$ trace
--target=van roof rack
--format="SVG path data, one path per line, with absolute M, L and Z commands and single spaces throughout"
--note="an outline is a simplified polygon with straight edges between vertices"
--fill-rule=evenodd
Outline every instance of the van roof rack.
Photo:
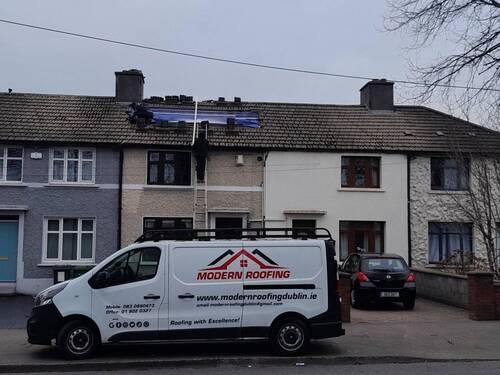
M 191 241 L 195 240 L 202 241 L 206 241 L 214 239 L 247 239 L 252 240 L 274 238 L 313 239 L 319 239 L 323 238 L 333 240 L 329 230 L 325 228 L 229 228 L 220 228 L 218 229 L 167 229 L 147 230 L 134 242 L 139 243 L 149 241 L 171 240 L 186 241 Z

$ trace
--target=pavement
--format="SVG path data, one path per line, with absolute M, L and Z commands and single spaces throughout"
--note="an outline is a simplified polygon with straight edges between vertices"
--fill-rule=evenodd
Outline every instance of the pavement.
M 415 310 L 407 312 L 395 304 L 372 307 L 366 310 L 352 310 L 352 322 L 345 325 L 346 335 L 339 338 L 313 341 L 309 352 L 301 358 L 283 358 L 270 356 L 268 345 L 261 342 L 215 343 L 195 343 L 124 345 L 105 346 L 95 358 L 77 362 L 79 371 L 201 366 L 236 365 L 260 366 L 305 364 L 310 365 L 329 365 L 444 362 L 500 360 L 500 321 L 477 322 L 469 320 L 467 311 L 418 298 Z M 54 348 L 27 344 L 25 329 L 2 329 L 0 333 L 0 372 L 18 372 L 63 371 L 75 367 L 75 362 L 63 360 Z M 0 304 L 0 315 L 3 315 L 3 304 Z

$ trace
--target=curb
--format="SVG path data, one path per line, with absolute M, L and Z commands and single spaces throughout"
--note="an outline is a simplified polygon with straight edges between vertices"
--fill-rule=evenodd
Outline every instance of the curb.
M 438 363 L 465 362 L 480 362 L 499 361 L 499 359 L 440 359 L 413 357 L 390 356 L 336 357 L 323 356 L 325 357 L 265 357 L 243 358 L 239 357 L 231 358 L 211 358 L 195 359 L 191 358 L 181 359 L 152 360 L 117 362 L 90 362 L 76 361 L 61 363 L 54 363 L 20 364 L 12 365 L 8 364 L 0 365 L 0 373 L 65 372 L 104 371 L 116 370 L 145 369 L 183 367 L 183 368 L 229 366 L 243 366 L 258 367 L 278 365 L 291 366 L 307 366 L 311 365 L 328 366 L 353 365 L 386 364 Z

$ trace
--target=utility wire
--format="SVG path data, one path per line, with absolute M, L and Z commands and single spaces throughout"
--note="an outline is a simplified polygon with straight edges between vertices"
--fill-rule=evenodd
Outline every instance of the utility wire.
M 342 78 L 364 80 L 364 81 L 378 79 L 373 77 L 334 73 L 287 67 L 272 65 L 256 63 L 240 60 L 228 59 L 219 57 L 203 55 L 175 50 L 154 47 L 141 44 L 127 42 L 100 37 L 90 35 L 71 32 L 63 30 L 22 23 L 4 19 L 0 19 L 0 22 L 13 25 L 40 30 L 66 35 L 75 37 L 88 39 L 120 45 L 148 50 L 189 57 L 207 60 L 259 68 L 298 73 L 333 77 Z M 419 86 L 430 87 L 440 87 L 473 90 L 479 90 L 500 92 L 500 89 L 465 86 L 457 85 L 435 84 L 431 84 L 423 82 L 395 79 L 388 79 L 396 83 Z

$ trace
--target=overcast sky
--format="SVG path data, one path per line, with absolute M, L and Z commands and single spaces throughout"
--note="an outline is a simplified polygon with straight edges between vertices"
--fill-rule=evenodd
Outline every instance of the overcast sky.
M 284 0 L 253 0 L 249 1 L 225 0 L 130 1 L 92 0 L 79 1 L 57 0 L 33 1 L 18 0 L 14 1 L 0 0 L 0 18 L 157 47 L 265 64 L 382 78 L 406 78 L 408 73 L 407 55 L 404 48 L 410 41 L 402 34 L 383 32 L 383 16 L 387 11 L 386 0 L 312 0 L 306 1 Z M 12 26 L 0 23 L 0 92 L 11 88 L 17 92 L 98 95 L 114 95 L 114 71 L 133 68 L 141 69 L 146 77 L 145 96 L 187 94 L 204 99 L 239 96 L 244 100 L 353 104 L 359 104 L 359 89 L 365 81 L 280 72 L 213 62 L 114 45 Z M 396 97 L 401 104 L 403 87 L 395 85 Z M 442 109 L 436 100 L 431 106 Z

